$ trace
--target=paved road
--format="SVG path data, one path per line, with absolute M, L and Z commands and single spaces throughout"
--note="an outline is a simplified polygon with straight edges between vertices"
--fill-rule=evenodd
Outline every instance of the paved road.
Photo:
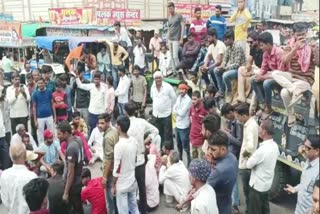
M 293 213 L 296 199 L 292 196 L 290 196 L 277 204 L 271 203 L 270 204 L 271 214 L 291 214 Z M 154 212 L 152 213 L 157 214 L 177 214 L 180 213 L 176 211 L 172 208 L 167 208 L 165 205 L 164 198 L 162 195 L 161 199 L 161 203 L 158 209 Z M 90 167 L 93 177 L 96 177 L 101 176 L 100 165 L 100 163 L 96 163 L 91 167 Z M 8 214 L 3 205 L 0 205 L 0 214 Z M 240 199 L 243 203 L 244 200 L 243 192 L 240 187 Z M 240 206 L 241 213 L 243 213 L 244 208 L 243 204 Z

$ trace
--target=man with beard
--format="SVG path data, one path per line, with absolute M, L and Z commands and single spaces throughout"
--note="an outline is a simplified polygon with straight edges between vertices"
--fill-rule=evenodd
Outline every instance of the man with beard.
M 213 187 L 216 193 L 217 199 L 217 203 L 220 214 L 231 214 L 231 207 L 232 201 L 231 197 L 233 188 L 237 178 L 238 168 L 237 159 L 232 153 L 228 151 L 228 138 L 227 134 L 220 130 L 219 130 L 209 138 L 208 145 L 208 156 L 215 161 L 215 166 L 212 170 L 207 182 L 209 184 Z

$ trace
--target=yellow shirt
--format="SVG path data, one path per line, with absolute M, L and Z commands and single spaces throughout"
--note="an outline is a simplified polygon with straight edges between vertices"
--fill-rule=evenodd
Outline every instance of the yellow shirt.
M 247 30 L 249 25 L 252 18 L 252 17 L 248 9 L 244 9 L 243 11 L 238 11 L 238 10 L 231 16 L 230 20 L 231 24 L 233 21 L 235 24 L 235 31 L 234 29 L 235 35 L 235 41 L 246 41 L 247 39 Z

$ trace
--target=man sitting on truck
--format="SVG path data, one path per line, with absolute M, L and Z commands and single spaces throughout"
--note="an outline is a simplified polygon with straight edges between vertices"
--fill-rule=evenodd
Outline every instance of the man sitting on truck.
M 311 48 L 310 44 L 307 43 L 306 39 L 307 29 L 307 25 L 302 23 L 298 23 L 294 25 L 293 30 L 294 34 L 293 38 L 289 41 L 289 45 L 285 49 L 285 53 L 282 58 L 283 64 L 288 68 L 288 72 L 276 71 L 272 73 L 272 77 L 282 88 L 281 92 L 281 96 L 288 114 L 288 126 L 292 126 L 295 124 L 296 118 L 294 114 L 294 107 L 297 102 L 302 98 L 304 92 L 311 91 L 311 87 L 314 81 L 314 77 L 315 65 L 319 65 L 319 52 L 318 48 Z

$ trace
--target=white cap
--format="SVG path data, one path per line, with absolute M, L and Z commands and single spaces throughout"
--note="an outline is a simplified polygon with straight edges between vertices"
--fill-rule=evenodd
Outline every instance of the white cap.
M 163 77 L 163 76 L 161 72 L 162 71 L 156 71 L 153 75 L 153 77 L 154 79 L 158 77 L 164 78 Z

